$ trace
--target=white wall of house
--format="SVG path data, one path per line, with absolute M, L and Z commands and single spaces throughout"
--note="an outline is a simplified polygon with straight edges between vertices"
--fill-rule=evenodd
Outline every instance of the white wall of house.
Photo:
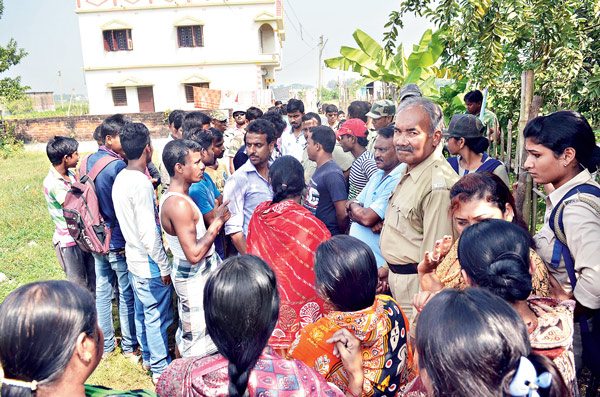
M 193 109 L 193 103 L 186 103 L 183 81 L 199 78 L 208 82 L 211 89 L 248 91 L 266 88 L 265 79 L 272 79 L 276 76 L 274 70 L 281 66 L 281 41 L 284 37 L 283 22 L 277 20 L 277 9 L 282 18 L 281 0 L 231 0 L 226 2 L 215 0 L 153 0 L 150 6 L 147 1 L 117 0 L 76 0 L 78 13 L 85 74 L 91 113 L 96 114 L 119 112 L 138 112 L 139 108 L 136 85 L 153 87 L 154 106 L 156 111 L 171 109 Z M 127 27 L 131 28 L 132 50 L 105 51 L 102 27 L 117 29 Z M 203 47 L 179 47 L 176 25 L 198 20 L 203 26 Z M 127 106 L 114 106 L 111 86 L 127 80 Z

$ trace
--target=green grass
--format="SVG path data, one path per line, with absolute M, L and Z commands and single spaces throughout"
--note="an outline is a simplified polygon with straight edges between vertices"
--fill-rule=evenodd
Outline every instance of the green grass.
M 8 277 L 0 283 L 0 303 L 12 291 L 18 287 L 35 281 L 65 279 L 65 275 L 58 263 L 52 244 L 54 226 L 49 215 L 43 193 L 42 182 L 48 172 L 50 164 L 45 153 L 27 153 L 20 156 L 7 159 L 0 159 L 0 229 L 0 271 Z M 118 348 L 117 353 L 102 361 L 86 383 L 100 385 L 122 390 L 137 389 L 154 389 L 150 373 L 143 371 L 140 364 L 135 364 L 125 359 Z M 118 321 L 114 324 L 118 330 Z

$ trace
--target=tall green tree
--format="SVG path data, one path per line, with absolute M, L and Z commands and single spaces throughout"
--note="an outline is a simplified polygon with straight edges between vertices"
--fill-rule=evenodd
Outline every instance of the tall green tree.
M 24 49 L 17 47 L 17 43 L 12 37 L 6 46 L 0 46 L 0 73 L 3 73 L 13 66 L 18 64 L 27 53 Z M 0 80 L 0 97 L 5 101 L 11 101 L 19 99 L 23 97 L 26 90 L 30 88 L 29 86 L 23 86 L 21 83 L 21 77 L 19 76 L 14 78 L 4 77 Z M 3 1 L 0 0 L 0 20 L 4 10 Z
M 571 107 L 598 121 L 600 90 L 600 70 L 598 52 L 600 33 L 600 3 L 596 0 L 456 0 L 437 1 L 429 0 L 404 0 L 398 10 L 392 12 L 386 26 L 389 30 L 385 33 L 385 49 L 389 54 L 394 52 L 399 31 L 403 26 L 403 17 L 407 14 L 414 14 L 425 17 L 434 23 L 440 30 L 445 49 L 441 56 L 442 64 L 454 73 L 467 76 L 475 87 L 489 87 L 495 108 L 501 117 L 516 119 L 519 107 L 519 93 L 522 71 L 533 70 L 535 78 L 535 95 L 542 97 L 545 111 Z

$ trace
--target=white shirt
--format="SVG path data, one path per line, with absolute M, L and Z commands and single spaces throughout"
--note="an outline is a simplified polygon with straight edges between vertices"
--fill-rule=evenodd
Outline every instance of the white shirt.
M 291 126 L 284 131 L 281 137 L 282 147 L 282 155 L 290 155 L 294 157 L 299 161 L 302 161 L 304 148 L 306 147 L 307 143 L 302 132 L 299 133 L 298 137 L 294 136 L 293 128 Z

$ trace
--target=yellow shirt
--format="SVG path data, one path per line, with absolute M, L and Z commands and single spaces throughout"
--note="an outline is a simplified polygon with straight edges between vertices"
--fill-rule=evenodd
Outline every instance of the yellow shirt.
M 229 173 L 226 165 L 224 160 L 218 163 L 217 170 L 210 167 L 205 167 L 205 171 L 211 178 L 215 184 L 219 192 L 223 193 L 223 191 L 226 181 L 229 176 Z
M 433 249 L 435 241 L 446 235 L 453 235 L 452 225 L 449 213 L 450 200 L 449 190 L 459 178 L 442 154 L 442 145 L 439 145 L 429 157 L 415 167 L 409 172 L 403 170 L 398 184 L 390 197 L 389 204 L 386 208 L 384 225 L 381 233 L 380 244 L 382 255 L 387 263 L 398 265 L 412 263 L 419 263 L 424 257 L 425 251 Z

